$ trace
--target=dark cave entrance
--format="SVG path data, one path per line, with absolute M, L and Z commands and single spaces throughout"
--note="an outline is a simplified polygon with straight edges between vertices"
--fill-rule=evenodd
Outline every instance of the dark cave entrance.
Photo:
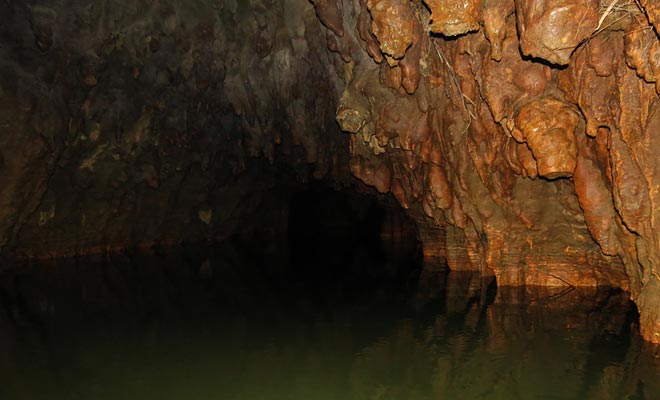
M 366 194 L 351 188 L 338 189 L 321 183 L 312 183 L 290 196 L 287 230 L 287 238 L 291 267 L 298 280 L 326 285 L 341 284 L 358 286 L 413 282 L 418 279 L 422 266 L 422 248 L 416 224 L 390 196 Z

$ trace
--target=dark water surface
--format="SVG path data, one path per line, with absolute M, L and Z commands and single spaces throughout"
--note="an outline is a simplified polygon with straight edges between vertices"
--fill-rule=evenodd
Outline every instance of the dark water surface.
M 635 310 L 624 293 L 609 289 L 560 291 L 486 287 L 478 277 L 469 274 L 420 272 L 409 258 L 387 255 L 381 280 L 373 278 L 374 258 L 368 252 L 330 260 L 322 254 L 292 266 L 287 255 L 276 256 L 278 246 L 259 248 L 231 243 L 212 249 L 181 251 L 166 255 L 140 255 L 62 261 L 55 264 L 26 266 L 0 274 L 0 399 L 160 399 L 239 399 L 243 400 L 280 399 L 660 399 L 660 353 L 637 338 Z M 331 263 L 344 263 L 333 271 Z

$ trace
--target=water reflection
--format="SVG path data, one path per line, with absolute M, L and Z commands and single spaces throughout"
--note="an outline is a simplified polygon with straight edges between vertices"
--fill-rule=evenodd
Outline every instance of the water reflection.
M 635 331 L 635 311 L 624 293 L 607 289 L 589 289 L 558 292 L 542 289 L 494 288 L 476 276 L 455 273 L 423 276 L 418 285 L 402 279 L 371 285 L 318 284 L 296 280 L 281 267 L 289 261 L 235 245 L 212 249 L 198 249 L 160 256 L 115 257 L 111 259 L 77 260 L 7 271 L 0 276 L 0 399 L 479 399 L 660 399 L 660 351 L 641 342 Z

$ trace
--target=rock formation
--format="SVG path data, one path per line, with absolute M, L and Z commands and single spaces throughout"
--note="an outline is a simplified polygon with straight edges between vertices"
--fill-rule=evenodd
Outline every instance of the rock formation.
M 544 1 L 484 0 L 435 1 L 393 0 L 376 2 L 336 0 L 334 23 L 344 34 L 340 36 L 328 29 L 328 43 L 336 43 L 348 71 L 337 114 L 338 123 L 351 135 L 351 172 L 382 192 L 389 192 L 420 221 L 428 217 L 446 228 L 446 255 L 451 269 L 476 269 L 495 276 L 499 285 L 582 286 L 612 284 L 628 290 L 640 309 L 642 333 L 649 340 L 660 341 L 659 221 L 655 217 L 660 186 L 655 135 L 659 132 L 660 42 L 653 24 L 658 20 L 658 8 L 654 2 L 553 0 Z M 322 22 L 327 21 L 328 5 L 315 8 Z M 384 18 L 391 18 L 391 27 L 386 36 L 381 35 Z M 403 20 L 402 15 L 412 15 L 414 26 Z M 467 250 L 467 257 L 454 254 Z
M 62 256 L 139 243 L 175 243 L 182 240 L 220 238 L 242 228 L 241 216 L 253 214 L 284 169 L 298 181 L 321 179 L 342 184 L 349 181 L 348 172 L 379 192 L 391 194 L 420 224 L 420 238 L 445 257 L 451 269 L 477 270 L 496 277 L 498 285 L 590 286 L 615 285 L 627 290 L 639 308 L 643 336 L 660 343 L 660 163 L 656 147 L 660 141 L 660 43 L 656 27 L 660 22 L 660 7 L 650 0 L 365 0 L 135 1 L 7 0 L 0 2 L 0 216 L 0 249 L 4 255 L 24 257 Z
M 301 8 L 297 2 L 230 2 L 72 1 L 0 1 L 0 151 L 0 248 L 4 254 L 21 258 L 63 256 L 118 249 L 131 245 L 174 244 L 183 241 L 216 240 L 278 216 L 257 212 L 263 200 L 269 198 L 285 164 L 291 181 L 323 179 L 342 182 L 348 177 L 348 138 L 340 132 L 335 121 L 336 80 L 328 76 L 334 68 L 332 54 L 326 50 L 323 31 L 310 3 Z

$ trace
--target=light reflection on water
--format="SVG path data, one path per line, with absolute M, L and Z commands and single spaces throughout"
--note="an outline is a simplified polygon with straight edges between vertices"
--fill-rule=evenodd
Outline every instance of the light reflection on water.
M 383 282 L 370 286 L 331 282 L 324 285 L 281 273 L 280 261 L 233 249 L 159 256 L 116 257 L 111 260 L 72 260 L 54 265 L 26 267 L 0 276 L 0 399 L 369 399 L 660 399 L 660 351 L 641 342 L 636 334 L 634 310 L 625 293 L 604 289 L 577 289 L 563 294 L 544 289 L 499 288 L 496 295 L 487 291 L 479 278 L 468 274 L 422 275 L 420 284 Z

